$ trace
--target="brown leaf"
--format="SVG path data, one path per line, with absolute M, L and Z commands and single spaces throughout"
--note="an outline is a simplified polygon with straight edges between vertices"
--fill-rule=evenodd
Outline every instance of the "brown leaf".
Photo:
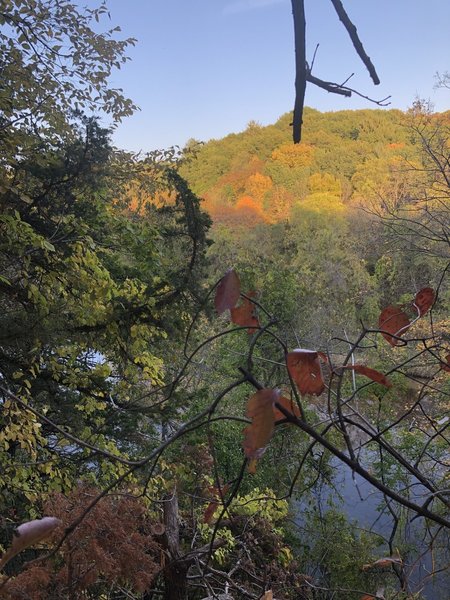
M 208 524 L 210 524 L 215 511 L 219 505 L 218 501 L 213 501 L 208 504 L 203 516 L 203 521 Z
M 221 280 L 217 288 L 215 298 L 215 307 L 219 315 L 222 314 L 225 310 L 234 308 L 240 297 L 240 281 L 236 272 L 230 268 Z
M 424 316 L 433 305 L 435 301 L 436 297 L 435 291 L 429 287 L 425 287 L 417 293 L 413 302 L 413 306 L 417 309 L 419 317 Z
M 393 557 L 388 557 L 379 559 L 372 563 L 363 565 L 362 570 L 365 571 L 371 570 L 375 568 L 384 568 L 389 567 L 395 564 L 398 565 L 402 565 L 403 563 L 402 559 L 398 555 Z
M 248 465 L 247 469 L 248 473 L 253 474 L 255 474 L 258 461 L 257 457 L 252 459 L 250 459 Z
M 284 397 L 280 396 L 276 402 L 279 406 L 280 405 L 287 411 L 296 417 L 300 417 L 300 411 L 298 405 L 294 402 Z M 275 423 L 286 419 L 286 417 L 274 404 L 273 408 Z
M 400 345 L 401 341 L 390 336 L 390 334 L 395 335 L 399 337 L 407 331 L 410 326 L 410 320 L 400 307 L 392 305 L 390 305 L 381 312 L 379 319 L 379 327 L 384 338 L 393 346 Z
M 445 358 L 446 363 L 442 362 L 441 363 L 441 369 L 447 372 L 450 372 L 450 354 L 448 354 Z
M 317 352 L 317 353 L 319 357 L 324 363 L 329 364 L 328 356 L 324 353 L 320 351 Z
M 262 600 L 273 600 L 273 594 L 272 590 L 269 590 L 264 593 L 264 595 L 259 599 Z
M 302 395 L 308 394 L 319 395 L 323 392 L 325 388 L 318 353 L 314 351 L 302 349 L 297 349 L 288 353 L 286 360 L 288 370 L 290 375 L 296 384 L 299 391 Z
M 378 371 L 369 367 L 362 365 L 348 365 L 342 368 L 352 370 L 369 378 L 373 381 L 383 385 L 388 388 L 392 387 L 392 383 L 385 375 Z
M 255 332 L 255 328 L 259 328 L 259 321 L 256 315 L 256 306 L 249 299 L 244 297 L 240 306 L 231 309 L 231 321 L 236 324 L 248 328 L 248 333 L 251 334 Z M 246 296 L 252 297 L 256 296 L 255 292 L 249 292 Z
M 263 389 L 258 391 L 250 397 L 247 405 L 246 416 L 252 419 L 252 423 L 244 429 L 244 438 L 243 445 L 245 456 L 251 460 L 248 468 L 249 472 L 253 472 L 256 468 L 256 462 L 263 454 L 268 443 L 273 435 L 275 418 L 274 417 L 273 406 L 280 396 L 279 390 L 269 389 Z
M 221 489 L 222 495 L 220 492 L 219 488 L 215 486 L 209 486 L 208 491 L 211 495 L 213 499 L 209 503 L 204 513 L 203 517 L 204 523 L 210 524 L 213 516 L 217 508 L 221 502 L 221 495 L 222 497 L 229 491 L 229 484 L 225 484 Z

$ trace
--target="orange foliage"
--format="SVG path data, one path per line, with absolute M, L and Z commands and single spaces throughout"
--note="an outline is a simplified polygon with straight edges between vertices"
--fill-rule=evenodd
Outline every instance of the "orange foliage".
M 212 219 L 214 224 L 219 224 L 224 225 L 232 229 L 239 227 L 247 228 L 252 228 L 259 224 L 267 222 L 268 220 L 262 209 L 261 205 L 249 196 L 242 196 L 235 206 L 225 205 L 209 202 L 204 204 L 203 208 L 207 210 Z
M 127 211 L 143 215 L 147 206 L 151 204 L 158 208 L 168 205 L 172 207 L 175 203 L 176 197 L 175 191 L 163 189 L 156 191 L 150 191 L 136 181 L 128 185 L 123 197 L 116 201 L 117 206 L 125 211 Z
M 237 210 L 243 210 L 250 209 L 257 212 L 263 212 L 262 207 L 262 203 L 256 200 L 252 197 L 248 195 L 242 195 L 238 200 L 235 206 Z
M 145 506 L 137 499 L 125 496 L 117 497 L 108 496 L 93 507 L 62 546 L 56 555 L 45 562 L 32 565 L 7 583 L 2 590 L 9 600 L 28 598 L 35 600 L 55 600 L 69 596 L 75 598 L 84 597 L 89 590 L 98 593 L 101 586 L 106 585 L 109 589 L 116 584 L 129 586 L 135 593 L 142 593 L 149 588 L 159 570 L 160 546 L 152 536 L 152 524 L 147 515 Z M 61 536 L 62 531 L 80 516 L 99 491 L 92 488 L 81 486 L 68 497 L 61 494 L 54 495 L 47 504 L 44 510 L 62 520 L 62 526 L 54 534 L 55 543 Z
M 237 202 L 235 207 L 238 218 L 244 224 L 248 227 L 251 227 L 259 223 L 267 222 L 267 219 L 264 213 L 261 203 L 249 196 L 245 195 L 240 197 Z
M 255 156 L 254 156 L 249 160 L 242 161 L 242 160 L 238 158 L 239 162 L 232 165 L 231 170 L 220 177 L 215 186 L 215 188 L 222 188 L 229 185 L 235 193 L 241 193 L 244 191 L 246 183 L 249 177 L 263 170 L 264 164 L 262 160 Z
M 267 209 L 268 217 L 271 223 L 280 222 L 278 221 L 288 220 L 291 212 L 291 209 L 294 203 L 295 199 L 294 195 L 282 186 L 275 186 L 270 192 L 268 200 L 269 204 Z
M 245 187 L 245 192 L 250 196 L 262 204 L 268 191 L 273 187 L 273 183 L 270 177 L 257 172 L 249 177 L 246 182 Z

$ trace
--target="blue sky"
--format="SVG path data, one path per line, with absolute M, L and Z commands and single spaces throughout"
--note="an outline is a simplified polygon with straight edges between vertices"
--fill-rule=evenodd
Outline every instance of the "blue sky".
M 137 38 L 138 44 L 128 52 L 132 60 L 112 76 L 111 84 L 121 87 L 142 109 L 118 127 L 114 135 L 115 144 L 123 148 L 138 151 L 184 144 L 190 138 L 205 140 L 244 130 L 250 119 L 267 125 L 292 108 L 294 99 L 294 58 L 291 0 L 107 0 L 112 22 L 103 25 L 120 25 L 123 36 Z M 450 0 L 343 0 L 381 79 L 381 86 L 373 85 L 365 68 L 356 56 L 347 34 L 337 18 L 330 0 L 306 0 L 308 57 L 311 58 L 316 44 L 320 44 L 313 73 L 322 79 L 341 82 L 354 73 L 349 85 L 377 99 L 392 94 L 392 108 L 407 109 L 417 96 L 432 100 L 437 111 L 450 110 L 450 90 L 434 90 L 434 73 L 450 69 Z M 323 111 L 374 107 L 368 102 L 356 97 L 345 99 L 310 86 L 306 95 L 306 104 Z M 80 4 L 97 5 L 93 0 L 86 0 Z

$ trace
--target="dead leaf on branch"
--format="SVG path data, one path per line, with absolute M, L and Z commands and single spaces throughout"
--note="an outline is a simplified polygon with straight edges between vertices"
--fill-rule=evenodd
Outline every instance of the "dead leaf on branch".
M 236 305 L 240 296 L 240 282 L 239 277 L 233 269 L 229 269 L 217 286 L 215 298 L 215 307 L 219 315 L 228 309 L 233 309 Z
M 251 474 L 255 472 L 257 462 L 263 454 L 273 434 L 275 422 L 274 409 L 273 411 L 274 404 L 280 399 L 280 391 L 276 389 L 263 389 L 258 391 L 249 398 L 246 412 L 246 416 L 252 420 L 251 424 L 244 429 L 244 437 L 243 446 L 245 456 L 250 460 L 248 470 Z
M 411 323 L 405 312 L 398 306 L 390 305 L 381 312 L 379 319 L 379 328 L 383 336 L 388 342 L 390 345 L 395 346 L 401 344 L 401 340 L 391 336 L 401 337 L 410 327 Z
M 436 297 L 435 291 L 429 287 L 425 287 L 417 293 L 413 302 L 413 305 L 417 310 L 419 318 L 426 314 L 433 305 L 435 301 Z
M 231 321 L 236 324 L 243 327 L 248 327 L 247 332 L 252 335 L 259 326 L 260 326 L 259 321 L 256 315 L 256 307 L 250 298 L 256 297 L 256 293 L 252 291 L 247 293 L 247 297 L 243 297 L 241 305 L 231 309 Z
M 376 370 L 366 366 L 362 365 L 348 365 L 342 368 L 349 370 L 352 370 L 359 374 L 363 375 L 369 378 L 373 381 L 382 385 L 388 388 L 392 387 L 391 381 L 382 373 Z
M 402 566 L 403 562 L 400 556 L 395 556 L 393 557 L 389 557 L 381 558 L 372 563 L 363 565 L 362 568 L 363 571 L 367 571 L 378 568 L 383 568 L 390 567 L 394 565 Z
M 401 340 L 395 338 L 400 338 L 409 328 L 415 320 L 425 315 L 435 303 L 436 297 L 435 291 L 429 287 L 425 287 L 420 290 L 410 304 L 403 305 L 403 307 L 392 305 L 385 308 L 381 313 L 379 319 L 379 327 L 383 336 L 391 346 L 397 346 L 401 344 Z M 412 310 L 417 313 L 417 317 L 411 321 L 405 310 L 409 311 Z
M 302 395 L 310 394 L 319 396 L 325 389 L 318 352 L 304 349 L 296 349 L 287 354 L 286 361 L 287 367 L 290 375 Z
M 299 418 L 301 416 L 299 408 L 297 404 L 291 400 L 287 398 L 280 396 L 278 400 L 276 400 L 276 404 L 281 406 L 288 412 L 294 416 Z M 286 419 L 286 417 L 276 405 L 274 405 L 273 408 L 275 423 L 276 424 Z

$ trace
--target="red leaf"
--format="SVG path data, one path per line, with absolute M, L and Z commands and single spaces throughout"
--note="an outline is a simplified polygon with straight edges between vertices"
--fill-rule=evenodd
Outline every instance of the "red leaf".
M 369 378 L 374 381 L 388 388 L 392 387 L 392 383 L 390 381 L 385 375 L 378 371 L 369 367 L 362 365 L 348 365 L 342 368 L 352 370 Z
M 307 394 L 320 395 L 325 389 L 318 353 L 315 351 L 300 349 L 297 349 L 287 354 L 286 362 L 289 373 L 296 384 L 301 395 Z
M 252 423 L 244 429 L 244 438 L 243 445 L 245 456 L 250 459 L 249 472 L 254 472 L 256 466 L 256 462 L 263 454 L 268 443 L 273 435 L 275 417 L 274 419 L 273 404 L 278 401 L 281 391 L 272 389 L 263 389 L 258 391 L 250 397 L 247 405 L 246 416 L 252 419 Z
M 296 417 L 300 417 L 300 411 L 297 404 L 290 400 L 284 397 L 280 396 L 275 402 L 280 405 L 287 411 Z M 286 417 L 274 404 L 273 409 L 275 423 L 286 419 Z
M 384 338 L 393 346 L 400 345 L 401 341 L 392 337 L 388 334 L 396 335 L 398 338 L 407 331 L 410 326 L 410 321 L 407 315 L 406 315 L 399 306 L 390 305 L 381 312 L 379 319 L 379 327 Z
M 221 280 L 217 288 L 215 298 L 215 307 L 219 315 L 222 314 L 225 310 L 230 309 L 230 310 L 235 306 L 239 299 L 240 295 L 240 281 L 236 272 L 230 268 Z
M 433 305 L 435 301 L 436 295 L 434 290 L 429 287 L 425 287 L 417 293 L 413 302 L 413 306 L 415 306 L 418 312 L 419 317 L 424 316 Z
M 447 372 L 450 372 L 450 354 L 448 354 L 445 358 L 446 363 L 442 362 L 441 363 L 441 369 Z
M 255 332 L 255 328 L 259 328 L 259 321 L 256 315 L 256 306 L 248 298 L 244 297 L 240 306 L 231 309 L 231 321 L 236 324 L 248 328 L 248 333 L 251 334 Z M 255 292 L 250 292 L 246 295 L 250 297 L 255 297 Z

